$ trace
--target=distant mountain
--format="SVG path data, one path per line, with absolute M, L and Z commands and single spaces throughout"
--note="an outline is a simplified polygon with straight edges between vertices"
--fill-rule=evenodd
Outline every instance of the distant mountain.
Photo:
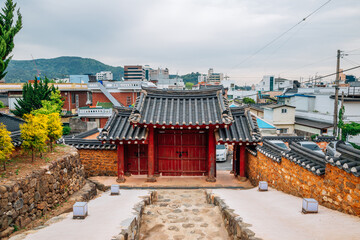
M 113 74 L 115 80 L 120 80 L 123 75 L 123 67 L 115 67 L 104 64 L 94 59 L 77 57 L 71 57 L 65 56 L 61 57 L 49 59 L 35 59 L 36 66 L 35 68 L 34 60 L 12 60 L 9 65 L 6 71 L 8 72 L 5 78 L 5 82 L 11 83 L 20 82 L 25 82 L 33 79 L 37 74 L 36 68 L 38 69 L 41 77 L 47 76 L 49 79 L 58 78 L 65 78 L 71 75 L 91 74 L 95 74 L 101 71 L 111 71 Z

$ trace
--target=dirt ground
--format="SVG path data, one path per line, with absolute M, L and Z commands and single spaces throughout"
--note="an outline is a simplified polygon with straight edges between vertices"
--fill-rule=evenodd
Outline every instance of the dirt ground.
M 224 240 L 230 239 L 224 225 L 219 208 L 213 205 L 206 203 L 205 190 L 158 190 L 158 201 L 150 205 L 146 206 L 142 218 L 140 233 L 140 240 L 155 239 L 161 240 L 170 239 L 178 240 L 183 239 L 195 240 L 199 239 Z
M 32 173 L 32 171 L 40 168 L 48 164 L 52 161 L 56 159 L 64 153 L 68 151 L 69 146 L 63 145 L 56 145 L 53 152 L 44 152 L 41 157 L 37 154 L 33 163 L 31 160 L 31 152 L 23 152 L 19 149 L 14 153 L 12 158 L 6 163 L 6 171 L 3 170 L 3 165 L 0 166 L 0 184 L 4 184 L 8 181 L 15 180 L 25 176 L 28 174 Z

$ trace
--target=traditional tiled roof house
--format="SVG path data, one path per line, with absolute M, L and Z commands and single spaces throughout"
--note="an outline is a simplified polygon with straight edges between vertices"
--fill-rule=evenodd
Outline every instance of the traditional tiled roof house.
M 216 175 L 216 144 L 229 144 L 236 145 L 238 160 L 234 170 L 236 175 L 245 176 L 245 148 L 249 145 L 256 145 L 261 139 L 255 120 L 245 108 L 230 109 L 221 87 L 190 91 L 148 89 L 144 88 L 133 109 L 123 108 L 116 108 L 98 137 L 103 144 L 109 144 L 117 147 L 118 163 L 118 182 L 125 181 L 125 174 L 148 174 L 148 181 L 156 181 L 155 176 L 162 175 L 207 175 L 207 181 L 215 181 Z

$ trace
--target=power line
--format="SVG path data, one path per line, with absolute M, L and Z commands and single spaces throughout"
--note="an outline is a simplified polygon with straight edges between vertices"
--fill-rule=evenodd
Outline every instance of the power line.
M 233 68 L 237 67 L 241 65 L 245 62 L 253 57 L 266 48 L 279 39 L 296 27 L 306 20 L 308 18 L 317 12 L 323 7 L 333 0 L 329 0 L 323 4 L 315 10 L 309 14 L 297 23 L 281 34 L 272 40 L 256 51 L 251 55 L 246 58 L 241 62 L 233 67 Z
M 332 73 L 324 76 L 320 76 L 314 79 L 312 79 L 307 81 L 301 82 L 303 83 L 310 82 L 320 79 L 335 75 L 339 73 L 341 73 L 345 72 L 359 68 L 360 68 L 360 65 L 353 67 L 348 69 L 342 70 L 338 72 Z

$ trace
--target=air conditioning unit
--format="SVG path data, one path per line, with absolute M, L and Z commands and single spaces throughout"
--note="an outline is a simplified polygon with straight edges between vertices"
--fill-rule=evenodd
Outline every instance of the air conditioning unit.
M 76 202 L 73 206 L 73 219 L 80 218 L 80 219 L 84 219 L 88 214 L 88 206 L 87 202 Z
M 318 203 L 315 199 L 309 198 L 303 198 L 302 207 L 302 212 L 305 213 L 317 213 L 318 211 Z
M 111 188 L 111 195 L 119 195 L 119 192 L 120 186 L 116 184 L 112 184 L 110 190 Z
M 268 191 L 268 183 L 265 181 L 259 181 L 259 186 L 258 190 L 261 191 Z

